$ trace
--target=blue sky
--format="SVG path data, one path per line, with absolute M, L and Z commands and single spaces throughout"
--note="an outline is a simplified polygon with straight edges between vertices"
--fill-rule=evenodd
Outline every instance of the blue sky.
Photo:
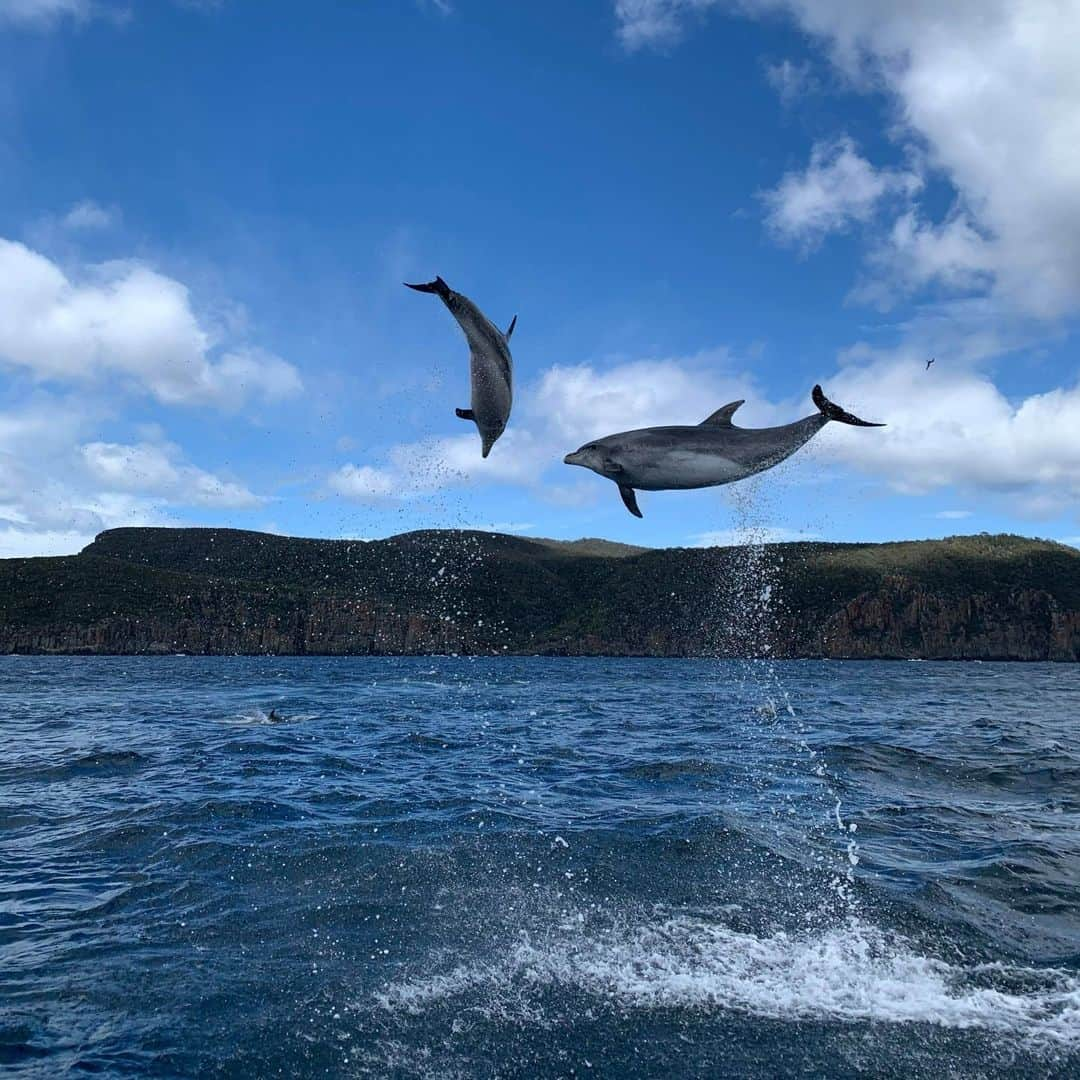
M 1080 535 L 1080 402 L 1074 344 L 1080 288 L 1080 83 L 1070 52 L 1080 21 L 1072 5 L 990 0 L 941 5 L 831 0 L 558 0 L 542 5 L 476 0 L 375 0 L 341 3 L 0 0 L 0 555 L 74 552 L 101 529 L 122 524 L 221 524 L 301 535 L 374 537 L 421 527 L 486 527 L 554 537 L 600 536 L 660 546 L 761 537 L 878 540 L 1006 530 L 1073 541 Z M 875 431 L 830 427 L 785 466 L 731 489 L 641 495 L 644 521 L 629 517 L 611 483 L 560 460 L 593 436 L 650 423 L 696 422 L 727 401 L 744 396 L 742 424 L 780 423 L 808 414 L 815 380 L 849 410 L 890 425 Z M 468 350 L 442 305 L 400 286 L 440 274 L 504 326 L 515 313 L 515 415 L 486 463 L 475 431 L 452 413 L 468 403 Z

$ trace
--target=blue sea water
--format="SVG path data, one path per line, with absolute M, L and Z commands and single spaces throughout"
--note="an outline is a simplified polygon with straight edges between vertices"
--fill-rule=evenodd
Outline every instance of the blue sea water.
M 14 1077 L 96 1076 L 655 1077 L 1074 1077 L 1080 1074 L 1080 672 L 1052 665 L 423 658 L 62 658 L 0 657 L 0 1071 Z

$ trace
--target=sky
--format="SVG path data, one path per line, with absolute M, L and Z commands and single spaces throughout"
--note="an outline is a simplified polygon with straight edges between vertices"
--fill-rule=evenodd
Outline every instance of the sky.
M 215 525 L 311 536 L 372 538 L 419 528 L 478 528 L 560 538 L 596 536 L 645 545 L 690 546 L 744 539 L 885 540 L 1006 531 L 1080 543 L 1080 389 L 1076 354 L 1080 291 L 1080 3 L 1062 0 L 551 0 L 541 5 L 488 0 L 321 0 L 0 0 L 0 556 L 77 552 L 102 529 L 127 525 Z M 561 462 L 564 454 L 603 434 L 654 424 L 697 423 L 729 400 L 746 399 L 736 421 L 752 427 L 809 416 L 814 382 L 843 407 L 886 428 L 830 426 L 783 466 L 729 488 L 639 495 L 644 520 L 628 515 L 612 482 Z M 514 316 L 515 405 L 509 428 L 484 462 L 475 428 L 453 414 L 469 404 L 467 345 L 442 304 L 401 286 L 439 274 L 502 327 Z

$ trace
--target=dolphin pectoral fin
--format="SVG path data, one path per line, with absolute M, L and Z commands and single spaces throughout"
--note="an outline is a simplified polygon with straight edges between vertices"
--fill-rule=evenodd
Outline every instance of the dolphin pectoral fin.
M 509 342 L 515 328 L 517 319 L 517 314 L 512 319 L 504 335 L 507 342 Z
M 455 413 L 458 418 L 469 421 L 475 421 L 475 417 L 474 412 L 470 409 L 455 408 Z
M 642 518 L 643 516 L 638 506 L 635 491 L 632 487 L 620 484 L 618 487 L 621 498 L 629 512 L 637 518 Z
M 700 426 L 732 427 L 732 416 L 737 409 L 743 404 L 745 399 L 741 399 L 725 405 L 717 410 L 702 422 Z

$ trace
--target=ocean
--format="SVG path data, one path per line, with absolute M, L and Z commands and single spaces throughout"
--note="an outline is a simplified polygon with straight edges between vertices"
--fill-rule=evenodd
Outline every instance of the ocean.
M 1080 1075 L 1080 671 L 1065 665 L 510 658 L 176 658 L 0 658 L 0 1064 L 4 1076 L 195 1077 L 1075 1077 Z

